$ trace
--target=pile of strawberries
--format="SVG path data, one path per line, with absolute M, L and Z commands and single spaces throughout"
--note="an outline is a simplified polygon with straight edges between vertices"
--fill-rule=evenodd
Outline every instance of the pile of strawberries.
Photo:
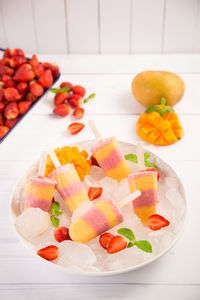
M 52 85 L 54 80 L 59 74 L 59 67 L 55 64 L 47 63 L 47 62 L 40 64 L 35 53 L 30 60 L 26 59 L 24 52 L 20 49 L 16 48 L 12 50 L 7 48 L 4 52 L 3 57 L 0 61 L 0 140 L 29 108 L 44 92 L 44 90 L 48 88 Z

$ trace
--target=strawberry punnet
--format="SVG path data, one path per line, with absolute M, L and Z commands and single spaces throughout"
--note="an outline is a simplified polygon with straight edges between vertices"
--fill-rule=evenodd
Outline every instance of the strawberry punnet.
M 41 257 L 45 259 L 50 261 L 54 260 L 58 258 L 59 252 L 58 247 L 54 246 L 55 245 L 51 245 L 49 246 L 48 246 L 37 251 L 37 254 Z
M 147 226 L 151 229 L 155 231 L 167 226 L 171 223 L 163 217 L 157 214 L 155 214 L 151 216 L 148 219 L 148 221 Z
M 68 127 L 67 129 L 69 133 L 73 135 L 79 133 L 85 126 L 85 125 L 81 123 L 77 123 L 75 122 L 76 123 L 71 123 Z
M 114 237 L 111 233 L 105 232 L 107 233 L 103 233 L 99 238 L 99 242 L 102 247 L 107 250 L 109 247 L 111 241 Z
M 90 187 L 88 191 L 88 196 L 90 201 L 92 201 L 96 199 L 101 196 L 103 190 L 102 187 Z
M 15 74 L 13 78 L 14 80 L 19 81 L 29 82 L 29 81 L 33 80 L 33 79 L 35 76 L 34 72 L 32 71 L 32 67 L 28 64 L 24 64 L 22 65 L 17 69 Z

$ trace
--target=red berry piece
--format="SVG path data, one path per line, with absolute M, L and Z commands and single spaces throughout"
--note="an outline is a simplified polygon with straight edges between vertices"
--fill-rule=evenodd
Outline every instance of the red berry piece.
M 55 245 L 50 245 L 50 246 L 43 248 L 37 251 L 37 254 L 41 257 L 47 260 L 51 261 L 57 259 L 59 255 L 59 252 L 58 247 L 54 246 Z
M 69 133 L 73 135 L 79 133 L 85 126 L 85 125 L 81 123 L 77 123 L 75 122 L 76 123 L 71 123 L 68 127 L 67 129 Z
M 88 196 L 90 201 L 92 201 L 96 199 L 101 196 L 103 190 L 102 187 L 90 187 L 88 191 Z
M 122 250 L 126 248 L 127 246 L 127 242 L 124 237 L 117 235 L 118 236 L 114 236 L 112 240 L 111 240 L 108 248 L 107 251 L 109 254 L 113 254 Z
M 110 233 L 104 233 L 100 236 L 99 241 L 100 245 L 105 249 L 107 250 L 109 247 L 111 240 L 115 237 Z
M 167 226 L 171 223 L 163 217 L 157 214 L 153 215 L 148 218 L 148 221 L 147 226 L 151 229 L 155 231 Z
M 18 117 L 19 113 L 19 111 L 18 106 L 16 102 L 12 102 L 8 104 L 7 104 L 4 110 L 4 115 L 6 118 L 7 119 L 14 119 Z
M 74 94 L 68 98 L 68 100 L 69 104 L 73 107 L 78 107 L 82 105 L 83 104 L 83 100 L 81 96 L 77 94 Z
M 57 228 L 54 232 L 54 236 L 56 241 L 60 243 L 61 242 L 65 240 L 71 240 L 70 236 L 69 235 L 69 231 L 67 227 L 61 227 Z
M 84 96 L 86 92 L 85 88 L 79 85 L 75 85 L 77 86 L 73 86 L 72 89 L 73 93 L 76 94 L 80 95 L 81 97 L 85 97 Z
M 0 139 L 4 137 L 3 136 L 9 131 L 9 128 L 6 126 L 0 126 Z
M 70 114 L 71 110 L 71 107 L 67 104 L 60 104 L 56 106 L 53 111 L 54 113 L 62 117 L 64 117 Z
M 73 114 L 75 118 L 80 119 L 83 117 L 84 113 L 84 109 L 80 107 L 78 107 L 74 110 Z

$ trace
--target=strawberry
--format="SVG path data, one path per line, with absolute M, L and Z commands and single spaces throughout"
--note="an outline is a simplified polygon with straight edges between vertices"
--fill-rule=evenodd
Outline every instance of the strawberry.
M 5 103 L 4 102 L 0 102 L 0 112 L 2 112 L 3 111 L 5 107 Z
M 28 84 L 25 82 L 19 82 L 16 87 L 18 90 L 20 94 L 25 95 L 28 90 Z
M 58 65 L 54 63 L 51 63 L 50 65 L 50 69 L 52 72 L 53 77 L 54 79 L 57 78 L 58 74 L 59 76 L 60 71 Z
M 153 172 L 157 173 L 157 180 L 159 180 L 160 174 L 159 170 L 156 168 L 148 168 L 144 170 L 139 170 L 139 172 L 149 171 L 153 171 Z
M 75 118 L 80 119 L 83 117 L 84 113 L 84 109 L 80 107 L 78 107 L 74 110 L 73 114 Z
M 35 102 L 37 99 L 37 97 L 30 92 L 28 92 L 25 98 L 25 100 Z
M 19 119 L 20 118 L 17 118 L 13 119 L 8 119 L 5 121 L 5 125 L 9 128 L 12 128 Z
M 151 229 L 155 231 L 167 226 L 171 223 L 163 217 L 157 214 L 155 214 L 151 216 L 148 219 L 148 221 L 147 226 Z
M 54 105 L 56 106 L 60 104 L 64 103 L 64 102 L 68 97 L 68 92 L 60 92 L 56 94 L 54 98 Z
M 0 81 L 0 88 L 1 90 L 4 86 L 4 85 L 3 81 Z
M 6 126 L 0 126 L 0 139 L 4 137 L 3 136 L 9 131 L 9 128 Z
M 42 65 L 44 68 L 45 69 L 50 69 L 50 63 L 46 62 L 43 62 Z
M 32 103 L 32 101 L 27 101 L 29 100 L 25 101 L 21 101 L 19 104 L 19 110 L 20 114 L 23 114 L 28 110 Z
M 68 98 L 68 100 L 69 104 L 73 107 L 78 107 L 82 105 L 83 104 L 83 100 L 81 96 L 77 94 L 74 94 Z
M 15 69 L 19 67 L 21 65 L 26 63 L 27 61 L 27 59 L 23 56 L 15 56 L 11 58 L 9 62 L 10 67 L 14 68 Z
M 111 241 L 114 237 L 111 233 L 105 232 L 107 233 L 104 233 L 100 236 L 99 241 L 100 245 L 105 249 L 107 250 L 109 247 Z
M 8 66 L 9 64 L 10 59 L 6 57 L 2 58 L 0 61 L 0 65 L 3 66 Z
M 12 103 L 8 103 L 5 108 L 4 111 L 4 115 L 6 118 L 7 119 L 14 119 L 18 117 L 19 113 L 19 111 L 18 106 L 16 102 L 10 102 Z
M 63 82 L 60 84 L 60 88 L 67 87 L 71 90 L 73 86 L 70 82 Z
M 16 85 L 14 80 L 13 80 L 11 76 L 4 74 L 2 77 L 2 78 L 4 85 L 5 88 L 11 87 L 15 87 L 15 85 Z
M 9 101 L 19 101 L 21 98 L 21 96 L 16 88 L 10 87 L 8 88 L 6 88 L 5 91 L 4 95 L 6 100 Z
M 29 60 L 29 64 L 33 67 L 39 64 L 39 62 L 36 55 L 34 53 L 30 61 Z
M 58 247 L 54 245 L 49 245 L 51 246 L 48 246 L 37 251 L 37 254 L 41 257 L 45 259 L 50 261 L 54 260 L 58 258 L 59 252 Z
M 0 76 L 1 78 L 4 74 L 12 76 L 14 72 L 15 71 L 11 68 L 7 66 L 3 66 L 5 65 L 1 66 L 0 67 Z
M 7 47 L 4 51 L 3 58 L 11 58 L 12 57 L 11 50 L 8 48 Z
M 33 80 L 33 79 L 35 76 L 34 72 L 32 70 L 31 66 L 28 64 L 24 64 L 20 66 L 19 67 L 16 71 L 15 75 L 14 75 L 13 79 L 17 81 L 29 82 L 29 81 Z
M 48 70 L 44 70 L 42 74 L 39 76 L 38 81 L 44 88 L 49 88 L 53 83 L 53 78 L 51 70 L 47 69 Z
M 0 113 L 0 126 L 3 126 L 5 122 L 5 121 L 4 117 L 2 113 Z
M 31 93 L 37 97 L 41 96 L 44 92 L 43 86 L 40 84 L 36 82 L 32 82 L 30 85 L 30 89 L 29 87 Z
M 4 88 L 0 88 L 0 102 L 4 100 L 5 89 Z
M 101 196 L 103 190 L 102 187 L 90 187 L 88 191 L 88 196 L 90 201 L 92 201 L 96 199 Z
M 122 250 L 126 248 L 127 246 L 127 242 L 124 237 L 117 235 L 118 236 L 114 236 L 111 240 L 109 244 L 109 246 L 107 250 L 107 251 L 109 254 L 113 254 Z
M 75 122 L 76 123 L 71 123 L 68 127 L 67 129 L 69 133 L 73 135 L 79 133 L 85 126 L 85 125 L 81 123 L 77 123 Z
M 80 95 L 81 97 L 85 97 L 84 96 L 86 92 L 85 88 L 81 87 L 83 86 L 77 85 L 75 86 L 73 86 L 72 89 L 73 93 L 76 94 Z
M 15 48 L 11 50 L 11 54 L 12 58 L 14 56 L 25 56 L 23 50 L 18 48 Z
M 57 228 L 54 232 L 54 236 L 56 241 L 60 243 L 61 242 L 65 240 L 71 240 L 70 235 L 69 237 L 69 232 L 67 227 L 61 227 Z
M 96 159 L 92 154 L 90 157 L 91 162 L 91 166 L 92 165 L 100 167 Z
M 64 117 L 70 114 L 71 110 L 71 107 L 67 104 L 60 104 L 56 106 L 53 111 L 54 113 L 62 117 Z
M 38 65 L 33 66 L 33 72 L 35 73 L 35 77 L 39 77 L 43 72 L 44 70 L 44 66 L 43 68 L 42 64 L 38 64 Z

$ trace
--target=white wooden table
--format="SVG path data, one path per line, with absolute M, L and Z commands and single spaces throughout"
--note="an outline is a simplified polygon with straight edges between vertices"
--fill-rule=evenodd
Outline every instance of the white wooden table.
M 84 106 L 86 111 L 83 123 L 92 117 L 104 137 L 116 135 L 119 140 L 135 143 L 139 139 L 136 134 L 136 122 L 140 113 L 144 111 L 144 107 L 140 106 L 133 98 L 130 91 L 131 82 L 135 74 L 144 70 L 168 70 L 176 72 L 182 77 L 186 85 L 186 92 L 180 103 L 175 107 L 185 131 L 185 135 L 182 140 L 171 146 L 163 147 L 158 147 L 146 144 L 146 148 L 154 152 L 171 164 L 182 180 L 186 190 L 188 205 L 188 210 L 186 226 L 183 236 L 169 253 L 154 263 L 136 271 L 111 277 L 87 277 L 70 274 L 55 270 L 50 264 L 43 264 L 29 253 L 18 240 L 11 226 L 9 214 L 9 204 L 11 192 L 17 179 L 35 159 L 39 157 L 42 150 L 48 143 L 57 146 L 93 138 L 88 126 L 79 134 L 75 136 L 68 136 L 66 129 L 73 117 L 61 118 L 52 115 L 52 97 L 44 98 L 9 136 L 0 146 L 0 203 L 1 207 L 0 226 L 0 299 L 21 299 L 59 299 L 58 296 L 67 299 L 79 298 L 86 299 L 118 299 L 116 298 L 141 300 L 170 299 L 195 300 L 200 299 L 200 260 L 199 256 L 200 242 L 199 234 L 200 220 L 200 200 L 198 191 L 200 183 L 199 173 L 200 167 L 200 55 L 162 55 L 124 56 L 61 56 L 41 55 L 40 60 L 45 61 L 55 61 L 60 65 L 62 74 L 61 81 L 65 80 L 85 86 L 88 94 L 95 92 L 97 97 Z

